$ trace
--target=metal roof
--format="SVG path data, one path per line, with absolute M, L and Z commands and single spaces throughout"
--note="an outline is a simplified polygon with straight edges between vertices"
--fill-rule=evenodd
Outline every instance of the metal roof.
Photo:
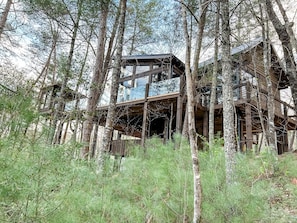
M 241 53 L 245 53 L 247 52 L 258 45 L 263 42 L 263 40 L 262 38 L 258 38 L 243 44 L 237 47 L 232 48 L 230 53 L 232 57 L 233 56 L 234 56 Z M 209 58 L 211 59 L 208 59 L 199 63 L 199 67 L 203 67 L 211 64 L 214 63 L 214 58 Z M 218 61 L 219 61 L 223 58 L 222 57 L 220 54 L 218 57 Z
M 177 57 L 170 53 L 166 53 L 168 54 L 152 54 L 134 55 L 122 56 L 122 61 L 126 63 L 135 63 L 135 61 L 140 63 L 145 62 L 152 61 L 157 63 L 161 61 L 159 60 L 164 60 L 169 59 L 167 60 L 172 60 L 173 63 L 179 67 L 184 67 L 184 63 L 179 59 Z

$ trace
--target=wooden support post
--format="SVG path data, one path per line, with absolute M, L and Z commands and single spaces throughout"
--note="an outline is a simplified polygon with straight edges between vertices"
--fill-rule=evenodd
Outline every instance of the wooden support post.
M 284 114 L 285 122 L 283 128 L 283 143 L 284 147 L 283 148 L 283 152 L 287 152 L 289 151 L 288 146 L 288 114 L 287 107 L 288 106 L 284 105 Z
M 167 117 L 164 119 L 164 124 L 163 137 L 163 141 L 165 144 L 168 140 L 169 130 L 169 120 Z
M 170 105 L 170 115 L 169 120 L 168 135 L 168 139 L 171 140 L 172 138 L 172 131 L 173 133 L 172 126 L 174 114 L 173 116 L 174 109 L 174 106 L 172 102 Z
M 207 141 L 208 138 L 209 128 L 208 123 L 209 125 L 209 116 L 208 111 L 206 111 L 204 112 L 203 121 L 203 135 Z
M 145 95 L 145 100 L 143 108 L 143 116 L 142 129 L 141 146 L 144 146 L 146 137 L 147 137 L 147 127 L 148 111 L 148 104 L 147 99 L 149 91 L 149 84 L 146 84 Z
M 246 104 L 245 109 L 245 113 L 246 135 L 246 145 L 247 149 L 252 149 L 253 139 L 252 131 L 252 127 L 251 110 L 251 106 L 248 104 Z
M 249 104 L 251 100 L 251 85 L 248 81 L 246 87 L 246 98 L 245 113 L 245 117 L 246 135 L 245 139 L 246 145 L 246 149 L 252 149 L 253 139 L 252 130 L 252 126 L 251 109 L 251 105 Z
M 183 92 L 184 86 L 183 88 L 184 82 L 184 75 L 181 75 L 180 77 L 180 81 L 179 94 L 177 99 L 177 103 L 176 120 L 176 132 L 180 134 L 182 133 L 182 125 L 183 117 L 182 119 L 183 113 Z
M 177 99 L 177 104 L 176 119 L 176 133 L 180 134 L 182 130 L 182 113 L 183 113 L 182 109 L 183 109 L 182 105 L 183 105 L 182 101 L 182 97 L 180 94 Z
M 238 147 L 239 151 L 243 151 L 243 141 L 244 137 L 243 132 L 243 126 L 241 115 L 239 111 L 239 109 L 235 110 L 237 111 L 237 136 L 238 144 L 237 142 L 239 149 Z

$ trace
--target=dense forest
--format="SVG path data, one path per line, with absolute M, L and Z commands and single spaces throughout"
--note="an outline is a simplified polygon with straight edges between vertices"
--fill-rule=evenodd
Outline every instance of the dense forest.
M 0 222 L 7 222 L 259 222 L 297 222 L 297 178 L 296 133 L 297 125 L 296 10 L 296 3 L 291 0 L 170 0 L 166 1 L 148 0 L 0 0 Z

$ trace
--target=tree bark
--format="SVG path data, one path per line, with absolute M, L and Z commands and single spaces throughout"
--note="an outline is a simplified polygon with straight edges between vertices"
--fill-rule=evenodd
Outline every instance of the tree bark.
M 192 76 L 195 83 L 198 82 L 198 68 L 200 58 L 200 54 L 202 45 L 202 42 L 205 25 L 206 19 L 206 15 L 207 9 L 210 3 L 210 1 L 206 0 L 200 0 L 198 1 L 199 7 L 198 12 L 199 10 L 198 24 L 198 34 L 196 38 L 196 44 L 194 56 Z
M 102 9 L 100 17 L 100 33 L 98 39 L 98 43 L 96 55 L 96 61 L 93 75 L 90 88 L 90 91 L 87 104 L 87 108 L 85 116 L 86 119 L 83 126 L 83 141 L 84 145 L 81 151 L 81 157 L 86 159 L 88 157 L 90 149 L 90 140 L 93 127 L 93 120 L 95 116 L 97 105 L 100 98 L 104 89 L 104 83 L 106 79 L 107 74 L 103 72 L 104 57 L 106 37 L 107 28 L 106 30 L 109 5 L 110 1 L 106 1 L 108 2 L 102 3 Z
M 287 27 L 281 23 L 273 8 L 273 6 L 271 0 L 265 0 L 267 13 L 268 13 L 269 18 L 273 25 L 275 29 L 282 44 L 282 46 L 286 68 L 286 70 L 290 83 L 291 90 L 294 103 L 295 112 L 297 113 L 297 73 L 295 60 L 294 56 L 293 49 L 291 42 L 292 42 L 293 36 L 291 37 L 287 30 Z
M 182 11 L 184 32 L 186 43 L 186 57 L 185 66 L 186 80 L 187 102 L 188 128 L 189 138 L 191 150 L 192 160 L 192 165 L 194 180 L 194 204 L 193 223 L 200 222 L 201 218 L 201 196 L 202 198 L 201 184 L 199 166 L 198 152 L 197 143 L 197 136 L 195 124 L 195 114 L 194 110 L 195 104 L 195 98 L 193 86 L 193 79 L 190 67 L 190 56 L 191 50 L 190 39 L 188 31 L 186 9 L 183 1 Z
M 12 0 L 7 0 L 4 11 L 3 12 L 0 18 L 0 40 L 2 35 L 2 34 L 4 30 L 7 20 L 8 15 L 12 4 Z
M 261 11 L 262 27 L 263 45 L 264 43 L 263 52 L 264 72 L 266 81 L 268 94 L 267 103 L 268 121 L 267 119 L 268 126 L 267 124 L 268 130 L 267 128 L 268 144 L 269 146 L 272 150 L 273 151 L 277 152 L 276 137 L 275 126 L 274 122 L 275 114 L 275 108 L 274 97 L 273 86 L 270 74 L 270 70 L 271 64 L 270 66 L 271 56 L 271 47 L 269 41 L 269 29 L 268 22 L 266 18 L 266 15 L 262 13 L 262 9 Z
M 225 161 L 226 169 L 226 181 L 227 185 L 233 183 L 234 179 L 235 155 L 236 150 L 235 137 L 234 109 L 233 104 L 233 90 L 231 62 L 230 47 L 230 36 L 231 34 L 229 20 L 229 0 L 222 0 L 221 2 L 222 28 L 222 70 L 223 92 L 223 118 L 224 140 Z
M 54 113 L 53 127 L 53 131 L 56 130 L 56 133 L 52 134 L 51 139 L 51 143 L 54 144 L 59 144 L 61 139 L 60 137 L 62 133 L 63 125 L 64 124 L 60 116 L 63 115 L 63 112 L 65 108 L 65 102 L 63 97 L 65 94 L 68 82 L 71 77 L 71 68 L 74 54 L 74 50 L 78 31 L 79 27 L 79 24 L 82 13 L 82 1 L 78 1 L 77 3 L 78 5 L 78 9 L 77 16 L 76 20 L 72 20 L 73 22 L 73 29 L 71 38 L 70 49 L 68 55 L 67 62 L 65 70 L 65 75 L 62 81 L 61 89 L 60 92 L 60 96 L 58 97 L 58 101 L 57 108 Z M 60 118 L 60 121 L 57 127 L 57 124 Z
M 92 30 L 88 36 L 87 40 L 87 44 L 88 42 L 86 52 L 84 56 L 83 62 L 81 67 L 80 70 L 76 85 L 75 92 L 78 92 L 80 87 L 83 80 L 83 75 L 86 64 L 87 66 L 87 62 L 90 46 L 91 48 L 90 41 L 92 37 L 93 32 Z M 81 119 L 81 111 L 78 111 L 82 108 L 79 108 L 79 103 L 81 99 L 82 98 L 75 98 L 74 114 L 73 112 L 74 117 L 72 117 L 75 122 L 75 125 L 71 139 L 72 142 L 76 142 L 77 137 L 77 133 L 80 117 Z
M 220 13 L 220 3 L 221 2 L 217 1 L 216 24 L 215 22 L 215 37 L 214 56 L 213 72 L 212 77 L 212 83 L 210 99 L 209 114 L 209 142 L 210 148 L 213 144 L 215 131 L 214 129 L 215 121 L 214 119 L 215 115 L 214 116 L 215 109 L 214 109 L 216 102 L 216 89 L 217 85 L 218 65 L 218 52 L 219 32 L 219 27 L 220 21 L 219 23 Z
M 124 35 L 125 26 L 126 6 L 127 0 L 120 0 L 120 8 L 121 10 L 119 22 L 119 27 L 117 41 L 117 48 L 114 62 L 114 66 L 112 74 L 112 80 L 111 95 L 105 127 L 104 131 L 103 140 L 99 148 L 98 161 L 98 171 L 100 174 L 103 170 L 104 164 L 104 153 L 109 150 L 109 146 L 112 140 L 112 135 L 114 123 L 118 91 L 119 86 L 118 81 L 120 76 L 121 68 L 122 53 L 123 49 Z
M 294 34 L 293 28 L 292 28 L 294 24 L 292 23 L 294 22 L 290 22 L 287 16 L 285 9 L 284 9 L 282 4 L 280 0 L 276 0 L 276 2 L 280 11 L 285 22 L 285 25 L 288 33 L 290 37 L 290 41 L 293 48 L 295 48 L 295 51 L 297 51 L 297 42 L 296 38 Z

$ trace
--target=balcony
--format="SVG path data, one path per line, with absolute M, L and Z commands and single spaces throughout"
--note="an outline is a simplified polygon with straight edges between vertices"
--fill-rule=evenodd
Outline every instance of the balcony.
M 178 93 L 180 89 L 180 77 L 170 79 L 152 83 L 149 86 L 149 88 L 148 97 L 159 96 L 171 93 Z M 132 88 L 127 87 L 123 86 L 120 87 L 118 95 L 118 103 L 123 102 L 131 101 L 145 98 L 146 86 L 147 85 L 140 85 L 140 86 Z

